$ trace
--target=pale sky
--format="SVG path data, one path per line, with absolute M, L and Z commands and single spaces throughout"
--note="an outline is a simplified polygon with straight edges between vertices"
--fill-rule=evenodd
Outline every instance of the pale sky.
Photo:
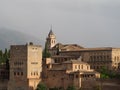
M 5 28 L 17 30 L 34 36 L 43 40 L 45 40 L 52 24 L 52 27 L 53 31 L 56 35 L 57 41 L 63 43 L 75 43 L 85 47 L 104 47 L 108 46 L 116 47 L 120 47 L 120 0 L 0 0 L 0 28 Z

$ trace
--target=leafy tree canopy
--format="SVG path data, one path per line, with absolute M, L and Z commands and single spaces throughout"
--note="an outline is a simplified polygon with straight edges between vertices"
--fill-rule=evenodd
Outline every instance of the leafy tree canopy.
M 43 51 L 43 58 L 47 58 L 51 57 L 51 55 L 48 50 L 48 45 L 49 44 L 45 43 L 45 47 Z
M 75 90 L 77 89 L 73 86 L 68 86 L 67 90 Z
M 6 49 L 5 49 L 4 53 L 1 49 L 0 52 L 0 64 L 5 63 L 6 63 L 8 59 L 10 56 L 10 51 Z
M 41 83 L 40 82 L 37 86 L 37 89 L 35 90 L 47 90 L 47 88 L 45 84 Z

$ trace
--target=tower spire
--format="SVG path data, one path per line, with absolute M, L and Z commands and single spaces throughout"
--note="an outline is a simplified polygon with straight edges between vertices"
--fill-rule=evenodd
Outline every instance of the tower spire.
M 51 25 L 49 34 L 48 35 L 48 36 L 53 35 L 54 35 L 53 31 L 52 30 L 52 25 Z
M 51 23 L 50 31 L 52 31 L 52 25 Z
M 46 37 L 46 41 L 48 45 L 48 47 L 49 49 L 55 46 L 56 42 L 56 37 L 53 32 L 52 30 L 52 26 L 51 24 L 50 31 L 47 38 Z

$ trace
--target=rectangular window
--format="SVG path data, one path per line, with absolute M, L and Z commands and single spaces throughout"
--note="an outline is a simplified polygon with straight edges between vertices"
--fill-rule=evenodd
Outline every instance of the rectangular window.
M 77 69 L 77 65 L 75 65 L 75 69 Z
M 79 68 L 80 70 L 80 65 L 78 66 Z
M 23 75 L 23 72 L 21 72 L 21 75 Z
M 87 66 L 87 70 L 89 70 L 89 66 Z
M 38 64 L 38 62 L 31 62 L 31 64 Z
M 16 76 L 16 72 L 14 72 L 14 76 Z
M 81 65 L 81 69 L 83 69 L 83 65 Z
M 17 72 L 17 75 L 19 75 L 19 72 Z

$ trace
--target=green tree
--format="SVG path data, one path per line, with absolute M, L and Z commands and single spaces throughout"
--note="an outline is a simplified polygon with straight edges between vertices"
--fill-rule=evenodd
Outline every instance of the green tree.
M 3 53 L 1 49 L 0 51 L 0 65 L 2 63 L 3 59 Z
M 109 74 L 108 70 L 104 67 L 102 67 L 100 71 L 101 75 L 100 76 L 101 79 L 108 79 L 109 78 Z
M 10 50 L 5 49 L 4 53 L 1 49 L 0 52 L 0 65 L 2 63 L 6 63 L 10 56 Z
M 47 58 L 51 57 L 51 56 L 48 50 L 48 45 L 46 41 L 45 46 L 45 47 L 43 51 L 43 58 Z
M 41 83 L 40 82 L 37 86 L 37 89 L 35 90 L 47 90 L 47 88 L 45 84 Z
M 73 86 L 68 86 L 67 90 L 75 90 L 77 89 Z
M 0 52 L 0 57 L 3 57 L 3 53 L 1 49 Z

